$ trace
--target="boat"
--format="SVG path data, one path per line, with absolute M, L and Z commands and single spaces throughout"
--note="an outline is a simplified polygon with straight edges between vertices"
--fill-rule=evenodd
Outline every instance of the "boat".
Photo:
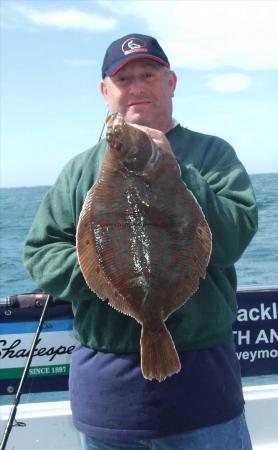
M 6 450 L 25 450 L 29 449 L 54 450 L 59 442 L 59 449 L 76 450 L 80 449 L 79 436 L 72 424 L 68 390 L 69 359 L 76 345 L 72 332 L 73 317 L 70 303 L 55 299 L 50 300 L 41 330 L 38 335 L 27 377 L 22 388 L 22 393 L 28 396 L 28 402 L 23 402 L 18 405 L 15 420 L 7 441 Z M 250 432 L 254 450 L 277 450 L 278 444 L 278 286 L 245 286 L 238 288 L 237 295 L 238 306 L 237 319 L 233 329 L 237 354 L 241 367 L 246 417 Z M 18 388 L 36 331 L 48 296 L 39 290 L 32 293 L 22 294 L 8 297 L 0 301 L 0 442 L 10 416 L 13 398 Z

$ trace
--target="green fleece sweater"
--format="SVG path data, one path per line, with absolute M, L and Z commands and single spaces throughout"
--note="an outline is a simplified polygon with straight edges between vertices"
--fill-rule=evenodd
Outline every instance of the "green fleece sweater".
M 201 280 L 198 290 L 185 305 L 171 315 L 166 323 L 178 350 L 188 350 L 209 347 L 226 342 L 232 335 L 232 324 L 236 317 L 236 276 L 234 265 L 246 248 L 257 229 L 257 210 L 252 187 L 248 175 L 229 144 L 219 138 L 194 132 L 177 125 L 166 135 L 180 164 L 184 182 L 194 194 L 203 210 L 211 229 L 213 240 L 213 249 L 205 280 Z M 135 320 L 118 312 L 100 300 L 88 288 L 81 273 L 77 259 L 75 243 L 75 234 L 80 212 L 87 192 L 96 180 L 100 169 L 106 144 L 104 141 L 72 159 L 65 167 L 55 184 L 45 196 L 37 213 L 27 239 L 24 257 L 26 267 L 39 287 L 59 298 L 72 302 L 74 317 L 74 335 L 82 344 L 102 351 L 117 352 L 139 351 L 140 333 L 141 327 Z

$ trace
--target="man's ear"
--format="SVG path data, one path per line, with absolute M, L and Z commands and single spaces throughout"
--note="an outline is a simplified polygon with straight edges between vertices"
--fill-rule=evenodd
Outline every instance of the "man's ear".
M 171 91 L 172 97 L 174 97 L 174 94 L 177 82 L 177 77 L 175 73 L 176 72 L 171 71 L 169 75 L 169 84 Z
M 104 98 L 104 99 L 106 102 L 107 104 L 108 92 L 107 87 L 104 81 L 103 80 L 100 84 L 100 90 Z

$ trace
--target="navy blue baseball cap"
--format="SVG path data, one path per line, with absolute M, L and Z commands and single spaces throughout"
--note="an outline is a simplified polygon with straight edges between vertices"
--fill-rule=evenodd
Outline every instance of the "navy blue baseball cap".
M 102 76 L 103 80 L 107 76 L 111 76 L 118 72 L 123 66 L 132 61 L 140 58 L 153 60 L 169 68 L 170 66 L 168 59 L 166 55 L 155 38 L 145 35 L 134 33 L 125 36 L 111 43 L 105 54 L 102 67 Z

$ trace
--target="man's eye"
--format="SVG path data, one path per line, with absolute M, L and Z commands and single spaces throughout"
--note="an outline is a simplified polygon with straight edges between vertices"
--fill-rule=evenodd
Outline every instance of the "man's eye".
M 147 72 L 144 74 L 144 78 L 147 80 L 152 80 L 154 78 L 154 74 L 151 72 Z
M 116 83 L 120 84 L 124 84 L 128 82 L 128 77 L 124 76 L 122 76 L 116 79 Z

